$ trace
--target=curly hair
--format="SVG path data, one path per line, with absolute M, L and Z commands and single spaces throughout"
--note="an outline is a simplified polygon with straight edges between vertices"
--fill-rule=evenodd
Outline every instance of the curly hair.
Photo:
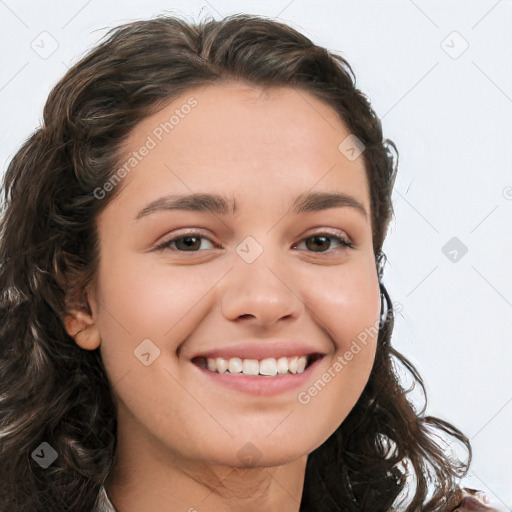
M 125 152 L 124 142 L 136 125 L 191 88 L 233 80 L 262 88 L 284 86 L 314 95 L 336 111 L 344 124 L 365 146 L 363 156 L 370 193 L 372 236 L 382 304 L 376 355 L 371 375 L 355 406 L 336 431 L 308 457 L 300 510 L 321 512 L 346 511 L 389 511 L 409 488 L 408 477 L 414 477 L 415 486 L 402 511 L 450 511 L 462 495 L 458 480 L 467 473 L 471 459 L 471 444 L 459 429 L 437 417 L 425 416 L 426 398 L 424 383 L 413 364 L 390 345 L 394 315 L 392 302 L 381 279 L 386 260 L 382 247 L 393 211 L 391 196 L 398 165 L 398 153 L 392 140 L 383 138 L 381 122 L 366 97 L 357 87 L 351 65 L 341 56 L 327 51 L 288 25 L 261 16 L 238 14 L 220 20 L 206 19 L 195 24 L 165 13 L 151 19 L 132 22 L 110 29 L 101 42 L 69 69 L 51 92 L 44 107 L 43 122 L 22 145 L 9 164 L 3 179 L 2 223 L 0 233 L 0 510 L 11 512 L 53 510 L 93 511 L 100 490 L 113 466 L 116 447 L 116 411 L 100 352 L 81 349 L 65 329 L 64 318 L 75 307 L 87 308 L 82 291 L 96 276 L 99 254 L 97 216 L 123 188 L 117 185 L 98 199 L 97 190 L 113 176 Z M 404 368 L 423 392 L 425 406 L 418 412 L 400 380 L 398 369 Z M 465 462 L 447 455 L 435 438 L 441 434 L 461 443 L 468 455 Z M 32 453 L 47 441 L 59 456 L 44 472 L 36 463 Z

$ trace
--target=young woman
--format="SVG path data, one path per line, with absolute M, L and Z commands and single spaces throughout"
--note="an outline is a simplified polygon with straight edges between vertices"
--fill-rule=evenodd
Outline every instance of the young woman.
M 169 16 L 122 25 L 73 67 L 52 90 L 44 110 L 44 121 L 12 159 L 4 179 L 5 202 L 1 228 L 0 307 L 0 509 L 10 511 L 313 511 L 428 511 L 489 510 L 473 490 L 459 487 L 472 459 L 469 441 L 456 427 L 414 409 L 399 381 L 396 368 L 402 364 L 423 389 L 423 382 L 411 363 L 391 346 L 394 307 L 382 280 L 385 257 L 381 249 L 392 213 L 391 197 L 397 165 L 396 147 L 382 135 L 381 123 L 364 95 L 356 88 L 349 63 L 284 24 L 256 16 L 236 15 L 220 21 L 206 20 L 195 25 Z M 462 443 L 468 454 L 466 462 L 449 455 L 450 443 Z

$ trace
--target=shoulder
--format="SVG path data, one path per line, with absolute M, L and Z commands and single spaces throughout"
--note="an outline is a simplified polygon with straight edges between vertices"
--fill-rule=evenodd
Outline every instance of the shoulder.
M 449 512 L 468 512 L 472 511 L 475 512 L 479 511 L 494 512 L 498 512 L 497 509 L 493 508 L 488 504 L 489 502 L 486 495 L 482 491 L 478 491 L 474 489 L 466 488 L 462 488 L 462 499 L 455 508 Z

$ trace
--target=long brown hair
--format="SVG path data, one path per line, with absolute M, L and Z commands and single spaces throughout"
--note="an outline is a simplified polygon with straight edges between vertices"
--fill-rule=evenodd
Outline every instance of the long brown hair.
M 457 480 L 466 474 L 472 455 L 468 439 L 454 426 L 438 418 L 424 415 L 426 405 L 418 412 L 399 380 L 398 369 L 404 367 L 425 395 L 424 383 L 412 364 L 390 345 L 393 326 L 393 305 L 382 281 L 385 256 L 381 249 L 393 211 L 391 197 L 399 158 L 394 142 L 383 138 L 381 123 L 364 94 L 357 88 L 351 67 L 345 59 L 321 47 L 287 25 L 259 16 L 237 14 L 218 21 L 208 19 L 194 24 L 169 14 L 112 28 L 102 41 L 66 73 L 51 91 L 44 109 L 44 123 L 30 135 L 10 162 L 3 181 L 4 197 L 0 238 L 0 509 L 11 512 L 53 510 L 91 511 L 113 464 L 116 445 L 116 412 L 99 350 L 82 350 L 67 333 L 62 320 L 72 308 L 86 307 L 81 293 L 96 274 L 99 252 L 96 222 L 99 214 L 122 189 L 119 185 L 104 193 L 103 185 L 111 179 L 122 161 L 124 140 L 136 125 L 190 88 L 234 79 L 261 87 L 286 86 L 311 93 L 334 109 L 348 128 L 365 146 L 363 154 L 370 191 L 373 244 L 381 291 L 382 312 L 376 356 L 371 376 L 355 407 L 332 436 L 308 456 L 300 511 L 388 511 L 409 486 L 407 478 L 414 476 L 414 490 L 400 508 L 409 512 L 450 510 L 461 497 Z M 465 463 L 447 456 L 434 437 L 440 433 L 462 444 L 469 454 Z M 41 470 L 32 453 L 46 441 L 59 456 L 46 470 Z

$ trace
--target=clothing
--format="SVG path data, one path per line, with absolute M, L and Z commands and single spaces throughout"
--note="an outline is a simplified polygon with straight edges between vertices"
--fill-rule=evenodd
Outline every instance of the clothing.
M 499 512 L 495 509 L 487 505 L 488 501 L 484 493 L 473 489 L 464 488 L 465 494 L 463 498 L 453 512 L 468 512 L 472 511 L 474 512 L 478 511 Z
M 487 499 L 485 495 L 481 492 L 473 489 L 463 488 L 465 493 L 463 498 L 456 508 L 450 512 L 476 512 L 480 511 L 484 512 L 498 512 L 497 510 L 486 505 Z M 99 494 L 96 508 L 93 512 L 117 512 L 110 500 L 104 487 L 102 486 Z
M 95 508 L 93 512 L 118 512 L 115 508 L 109 498 L 104 487 L 102 486 L 99 493 Z

